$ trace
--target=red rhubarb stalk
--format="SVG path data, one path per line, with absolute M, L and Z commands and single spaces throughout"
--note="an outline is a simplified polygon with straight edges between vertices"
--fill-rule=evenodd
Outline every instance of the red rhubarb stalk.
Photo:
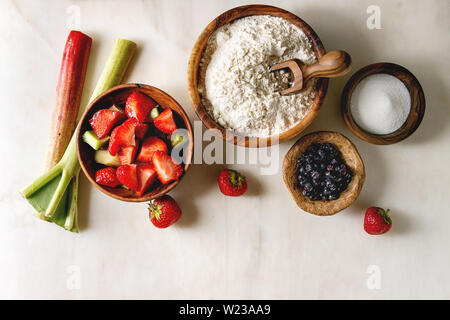
M 92 40 L 90 37 L 78 31 L 71 31 L 66 42 L 59 75 L 56 93 L 56 102 L 53 110 L 52 117 L 49 141 L 46 160 L 46 169 L 49 170 L 61 159 L 68 145 L 76 126 L 77 119 L 86 73 Z

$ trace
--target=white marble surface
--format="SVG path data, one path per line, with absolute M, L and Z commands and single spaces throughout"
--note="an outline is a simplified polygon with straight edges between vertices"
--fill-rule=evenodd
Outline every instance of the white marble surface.
M 352 207 L 335 216 L 324 218 L 310 215 L 297 208 L 287 192 L 280 175 L 260 176 L 258 165 L 237 165 L 249 178 L 250 188 L 247 196 L 231 199 L 220 195 L 215 180 L 221 165 L 194 165 L 172 195 L 179 201 L 184 213 L 178 224 L 166 230 L 158 230 L 148 221 L 146 204 L 131 204 L 113 200 L 91 187 L 83 176 L 79 202 L 81 233 L 73 234 L 33 217 L 31 208 L 17 192 L 35 177 L 42 169 L 62 50 L 74 12 L 79 9 L 81 30 L 92 36 L 94 40 L 83 98 L 86 103 L 116 37 L 130 38 L 138 43 L 139 52 L 126 81 L 151 84 L 170 93 L 185 107 L 192 120 L 196 118 L 190 107 L 186 86 L 187 61 L 194 41 L 206 24 L 223 11 L 248 2 L 240 1 L 4 1 L 0 1 L 0 78 L 3 114 L 0 119 L 0 177 L 0 298 L 207 298 L 358 298 L 450 298 L 450 256 L 448 252 L 450 217 L 450 186 L 449 63 L 448 59 L 450 18 L 448 1 L 341 1 L 291 0 L 266 2 L 290 10 L 304 19 L 315 29 L 327 49 L 345 49 L 353 55 L 354 71 L 367 64 L 379 61 L 388 61 L 404 65 L 416 75 L 425 90 L 427 109 L 423 123 L 414 135 L 400 144 L 378 147 L 362 142 L 349 132 L 339 115 L 339 96 L 348 77 L 331 81 L 323 110 L 306 132 L 328 129 L 345 133 L 355 142 L 366 164 L 367 179 L 360 198 Z M 365 234 L 362 227 L 364 209 L 371 205 L 391 207 L 394 227 L 387 235 L 375 238 Z M 381 30 L 369 30 L 366 26 L 367 6 L 377 4 L 381 10 Z M 376 265 L 381 274 L 381 289 L 369 289 L 366 283 L 370 275 L 367 271 L 370 265 Z M 280 160 L 292 144 L 294 140 L 280 145 Z M 70 285 L 75 275 L 79 275 L 79 289 Z

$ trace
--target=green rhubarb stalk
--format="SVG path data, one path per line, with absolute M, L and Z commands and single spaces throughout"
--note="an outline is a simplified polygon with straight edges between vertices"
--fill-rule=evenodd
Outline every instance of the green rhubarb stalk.
M 39 213 L 65 229 L 74 232 L 78 232 L 77 212 L 78 185 L 80 168 L 77 157 L 76 148 L 76 138 L 79 125 L 74 133 L 62 158 L 54 167 L 38 178 L 32 183 L 20 192 L 23 196 L 34 208 Z M 136 44 L 130 40 L 118 39 L 113 50 L 110 55 L 99 80 L 89 102 L 90 103 L 99 95 L 103 92 L 120 83 L 122 79 L 136 48 Z
M 89 131 L 84 132 L 82 136 L 83 141 L 89 145 L 95 150 L 98 150 L 109 141 L 110 137 L 111 136 L 107 136 L 101 139 L 99 139 L 93 130 L 89 130 Z
M 69 143 L 76 126 L 77 120 L 86 73 L 92 41 L 90 37 L 78 31 L 71 31 L 66 41 L 61 64 L 56 93 L 56 100 L 52 115 L 52 120 L 50 129 L 49 140 L 46 159 L 46 170 L 49 170 L 58 163 L 61 159 Z M 44 220 L 49 221 L 46 217 L 36 212 L 36 216 Z

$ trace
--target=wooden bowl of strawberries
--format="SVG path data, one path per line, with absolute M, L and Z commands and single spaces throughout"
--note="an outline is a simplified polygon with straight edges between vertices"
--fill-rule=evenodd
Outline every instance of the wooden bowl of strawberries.
M 142 84 L 125 84 L 114 87 L 97 97 L 87 108 L 80 120 L 80 125 L 77 135 L 77 152 L 80 165 L 90 182 L 97 188 L 109 196 L 123 201 L 136 202 L 148 201 L 161 196 L 174 188 L 180 181 L 189 168 L 193 153 L 193 133 L 191 124 L 187 115 L 182 107 L 168 94 L 157 88 Z

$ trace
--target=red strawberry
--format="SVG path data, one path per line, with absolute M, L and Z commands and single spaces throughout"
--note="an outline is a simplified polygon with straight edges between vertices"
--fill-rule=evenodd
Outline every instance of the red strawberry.
M 392 225 L 392 221 L 389 215 L 388 216 L 389 209 L 385 210 L 379 207 L 371 207 L 366 210 L 365 214 L 364 223 L 364 230 L 368 233 L 372 235 L 376 235 L 383 234 L 387 232 L 391 229 Z
M 122 184 L 131 189 L 135 191 L 137 191 L 139 187 L 139 183 L 137 177 L 137 165 L 135 164 L 130 164 L 128 165 L 122 165 L 117 168 L 116 173 L 117 178 L 120 182 Z
M 152 161 L 158 176 L 159 180 L 164 184 L 166 184 L 172 181 L 176 180 L 182 175 L 183 169 L 181 165 L 175 162 L 171 156 L 161 151 L 156 151 L 153 156 Z
M 178 221 L 181 216 L 182 212 L 180 208 L 176 202 L 170 195 L 165 195 L 161 197 L 153 200 L 149 203 L 149 216 L 151 221 L 156 227 L 161 228 L 166 228 Z
M 135 146 L 135 128 L 138 123 L 136 119 L 130 118 L 122 124 L 114 129 L 111 134 L 109 145 L 108 149 L 111 155 L 116 155 L 120 148 L 126 146 Z
M 167 134 L 170 134 L 174 132 L 177 128 L 176 124 L 175 123 L 172 110 L 170 108 L 166 108 L 165 110 L 154 119 L 154 124 L 157 129 Z
M 111 187 L 116 187 L 121 184 L 120 183 L 116 176 L 116 169 L 111 167 L 107 167 L 97 171 L 96 174 L 95 180 L 98 184 Z
M 142 162 L 152 162 L 153 158 L 153 154 L 157 151 L 161 151 L 167 154 L 168 150 L 167 146 L 164 141 L 159 138 L 154 136 L 150 136 L 143 141 L 141 149 L 137 158 L 137 161 Z
M 223 169 L 220 173 L 218 179 L 218 184 L 220 189 L 223 194 L 230 196 L 239 196 L 245 193 L 247 189 L 247 185 L 246 178 L 236 171 L 227 169 Z
M 140 139 L 144 139 L 147 132 L 149 128 L 149 124 L 145 123 L 139 123 L 136 127 L 135 132 L 136 138 Z
M 108 147 L 108 149 L 111 155 L 113 150 L 114 152 L 116 149 L 120 149 L 120 147 L 115 145 L 115 142 L 114 142 L 116 138 L 118 129 L 119 129 L 119 126 L 118 126 L 114 128 L 111 133 L 109 142 Z
M 115 111 L 106 109 L 98 110 L 89 121 L 91 126 L 99 139 L 104 138 L 111 130 L 115 125 L 123 119 L 120 113 Z
M 132 164 L 135 160 L 139 145 L 139 141 L 137 139 L 134 146 L 126 146 L 122 147 L 119 151 L 119 159 L 121 164 Z
M 156 104 L 152 99 L 145 95 L 139 92 L 133 92 L 127 99 L 125 109 L 126 113 L 129 118 L 135 118 L 140 122 L 144 122 L 148 115 L 151 110 Z
M 157 177 L 157 175 L 153 165 L 151 164 L 142 164 L 137 166 L 137 175 L 139 182 L 139 186 L 138 193 L 140 196 L 142 195 L 149 190 L 149 189 L 154 183 Z

